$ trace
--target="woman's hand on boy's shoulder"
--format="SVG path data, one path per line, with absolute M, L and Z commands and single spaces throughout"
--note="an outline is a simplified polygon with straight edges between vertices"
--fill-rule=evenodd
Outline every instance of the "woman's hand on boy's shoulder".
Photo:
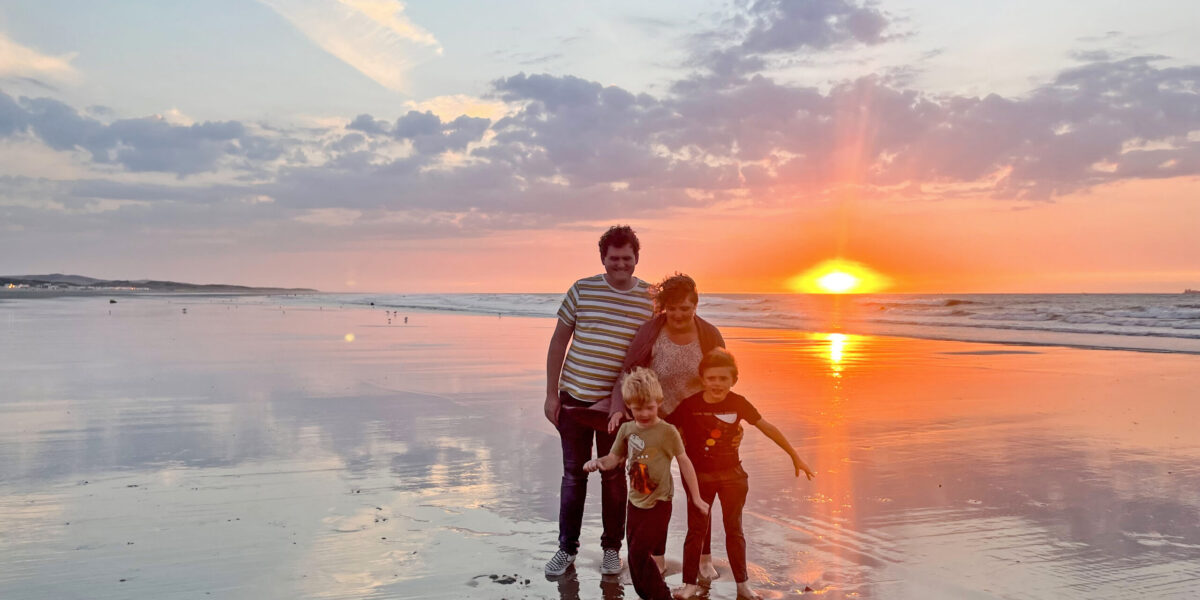
M 620 412 L 611 414 L 607 427 L 608 433 L 613 434 L 618 430 L 623 420 L 624 414 Z

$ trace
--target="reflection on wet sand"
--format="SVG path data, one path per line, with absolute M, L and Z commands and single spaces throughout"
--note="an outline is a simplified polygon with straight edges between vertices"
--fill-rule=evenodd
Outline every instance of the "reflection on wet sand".
M 785 548 L 803 548 L 792 563 L 791 578 L 834 597 L 855 594 L 872 597 L 965 597 L 985 589 L 998 596 L 1081 597 L 1104 590 L 1132 593 L 1152 581 L 1158 597 L 1186 597 L 1200 590 L 1200 572 L 1193 565 L 1199 554 L 1197 470 L 1187 465 L 1198 455 L 1198 438 L 1182 424 L 1197 415 L 1184 387 L 1196 383 L 1191 358 L 1054 349 L 999 355 L 987 348 L 949 360 L 940 355 L 946 344 L 866 337 L 852 354 L 842 341 L 799 336 L 743 339 L 745 395 L 761 402 L 764 415 L 787 410 L 810 436 L 797 446 L 811 449 L 818 474 L 813 493 L 802 501 L 790 493 L 795 486 L 774 469 L 752 483 L 751 498 L 771 498 L 754 509 L 763 527 L 748 537 Z M 756 368 L 770 369 L 770 378 L 755 378 Z M 795 354 L 780 370 L 780 355 Z M 831 366 L 855 365 L 836 373 Z M 746 451 L 754 456 L 753 438 Z
M 407 325 L 381 311 L 321 309 L 247 303 L 234 310 L 214 299 L 188 302 L 132 298 L 110 308 L 79 299 L 7 302 L 0 373 L 8 391 L 0 400 L 0 597 L 447 598 L 633 598 L 632 588 L 599 575 L 599 510 L 587 511 L 580 557 L 566 577 L 548 582 L 540 569 L 555 547 L 560 467 L 557 435 L 539 413 L 545 348 L 553 321 L 419 314 Z M 724 332 L 742 370 L 737 388 L 784 432 L 818 473 L 814 482 L 796 478 L 785 456 L 763 436 L 749 430 L 741 452 L 752 481 L 745 520 L 753 582 L 769 599 L 810 593 L 824 598 L 1119 597 L 1191 598 L 1200 591 L 1200 455 L 1197 357 L 962 344 L 843 334 L 730 329 Z M 668 548 L 669 584 L 678 585 L 684 509 L 679 497 Z M 713 533 L 719 578 L 707 597 L 734 598 L 720 530 Z
M 583 590 L 579 579 L 579 575 L 575 568 L 571 567 L 565 574 L 559 577 L 546 579 L 557 585 L 559 600 L 581 600 L 581 598 L 594 598 L 598 597 L 604 600 L 620 600 L 626 597 L 625 588 L 629 583 L 626 575 L 603 575 L 599 577 L 598 594 L 593 590 Z M 637 596 L 630 587 L 629 598 L 636 598 Z

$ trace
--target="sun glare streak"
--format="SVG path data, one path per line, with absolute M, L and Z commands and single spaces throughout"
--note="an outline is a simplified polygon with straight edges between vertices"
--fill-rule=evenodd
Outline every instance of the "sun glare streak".
M 891 282 L 889 278 L 860 263 L 842 259 L 833 259 L 821 263 L 800 274 L 793 277 L 787 282 L 788 288 L 797 293 L 825 294 L 868 293 L 877 292 L 887 288 Z
M 847 337 L 845 334 L 834 333 L 827 336 L 827 338 L 830 342 L 830 361 L 835 364 L 841 363 L 843 358 L 843 353 Z

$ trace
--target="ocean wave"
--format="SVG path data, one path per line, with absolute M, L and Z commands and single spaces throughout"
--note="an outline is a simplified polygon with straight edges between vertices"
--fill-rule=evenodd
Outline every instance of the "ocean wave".
M 925 306 L 936 307 L 949 307 L 970 304 L 981 304 L 977 301 L 951 298 L 912 298 L 910 299 L 869 300 L 862 303 L 865 305 L 872 306 L 895 307 Z
M 1108 316 L 1119 318 L 1133 318 L 1177 320 L 1200 319 L 1200 309 L 1177 309 L 1137 307 L 1133 309 L 1112 311 L 1108 311 L 1104 313 Z
M 913 310 L 896 308 L 887 311 L 887 315 L 914 316 L 943 317 L 967 317 L 976 314 L 970 311 L 958 309 L 925 309 Z
M 956 323 L 941 323 L 940 327 L 987 329 L 1073 334 L 1088 334 L 1122 336 L 1175 338 L 1200 340 L 1200 333 L 1192 334 L 1145 329 L 1139 330 L 1111 329 L 1090 329 L 1058 327 L 1032 326 L 1013 323 L 990 323 L 986 324 L 960 322 Z M 923 326 L 928 326 L 929 322 L 883 319 L 876 319 L 871 322 L 887 324 Z
M 976 314 L 971 317 L 972 319 L 993 321 L 1017 321 L 1021 322 L 1030 321 L 1051 321 L 1060 319 L 1060 315 L 1054 313 L 1044 312 L 1013 312 L 1007 313 L 1001 312 L 999 313 Z
M 1071 337 L 1071 345 L 1080 345 L 1079 336 L 1114 336 L 1127 340 L 1114 345 L 1139 350 L 1139 339 L 1177 338 L 1186 348 L 1195 348 L 1195 340 L 1200 338 L 1200 303 L 1182 303 L 1172 295 L 1091 294 L 898 296 L 876 295 L 863 297 L 779 294 L 702 294 L 698 314 L 720 327 L 744 327 L 826 332 L 831 327 L 870 333 L 878 327 L 904 326 L 904 335 L 970 341 L 993 335 L 984 331 L 1027 332 L 1026 338 L 1053 344 Z M 313 296 L 317 301 L 369 306 L 396 311 L 427 311 L 553 318 L 562 302 L 562 294 L 357 294 Z M 1162 342 L 1141 349 L 1163 351 Z

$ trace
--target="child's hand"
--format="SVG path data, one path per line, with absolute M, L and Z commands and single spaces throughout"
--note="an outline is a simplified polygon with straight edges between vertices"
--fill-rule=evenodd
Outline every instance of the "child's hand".
M 600 469 L 599 461 L 596 459 L 592 459 L 583 464 L 583 471 L 591 473 Z
M 693 499 L 693 504 L 700 510 L 703 515 L 708 515 L 710 510 L 710 506 L 708 503 L 697 497 Z
M 798 477 L 803 470 L 808 480 L 812 480 L 815 475 L 803 461 L 794 457 L 793 462 L 796 477 Z

